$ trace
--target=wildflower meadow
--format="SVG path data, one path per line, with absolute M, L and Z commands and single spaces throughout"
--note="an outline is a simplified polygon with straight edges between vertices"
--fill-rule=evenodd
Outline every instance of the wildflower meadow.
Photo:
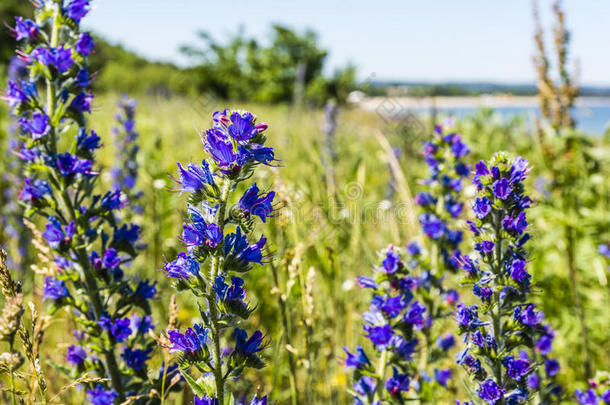
M 464 115 L 443 111 L 413 112 L 390 90 L 357 78 L 353 65 L 328 74 L 315 32 L 298 33 L 276 24 L 271 45 L 263 45 L 241 33 L 225 44 L 203 33 L 204 48 L 185 46 L 183 52 L 197 61 L 187 67 L 148 60 L 106 40 L 86 27 L 94 11 L 105 7 L 104 0 L 9 0 L 0 10 L 6 26 L 1 49 L 2 104 L 0 108 L 0 403 L 13 404 L 376 405 L 420 404 L 497 405 L 538 404 L 610 405 L 610 130 L 594 135 L 581 129 L 573 112 L 582 90 L 570 65 L 570 16 L 557 1 L 549 9 L 553 24 L 547 28 L 534 4 L 532 42 L 536 87 L 532 90 L 538 114 L 506 117 L 488 107 Z M 437 97 L 436 90 L 422 86 L 423 97 Z M 374 109 L 362 108 L 362 98 L 377 103 Z

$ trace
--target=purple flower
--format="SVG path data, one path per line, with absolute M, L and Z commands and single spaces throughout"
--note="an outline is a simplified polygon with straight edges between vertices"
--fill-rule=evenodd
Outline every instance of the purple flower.
M 457 305 L 456 319 L 459 325 L 471 329 L 483 325 L 483 324 L 478 318 L 478 309 L 477 305 L 473 305 L 469 307 L 461 303 Z
M 255 182 L 244 192 L 244 194 L 238 202 L 238 207 L 239 209 L 252 215 L 259 216 L 262 221 L 266 223 L 266 218 L 272 216 L 273 208 L 272 203 L 276 192 L 271 191 L 265 195 L 259 194 L 259 190 Z
M 74 64 L 70 48 L 64 48 L 63 46 L 58 48 L 46 48 L 38 47 L 33 50 L 31 56 L 33 59 L 46 66 L 54 66 L 60 74 L 66 73 Z
M 600 399 L 592 388 L 591 388 L 586 391 L 576 390 L 575 389 L 575 394 L 577 401 L 580 405 L 596 405 L 598 404 Z
M 433 239 L 437 239 L 441 237 L 445 230 L 445 224 L 438 217 L 433 214 L 427 213 L 421 213 L 419 218 L 420 223 L 425 234 L 429 237 Z
M 356 346 L 356 354 L 351 354 L 346 347 L 343 348 L 346 354 L 346 358 L 344 362 L 345 367 L 349 367 L 358 368 L 365 366 L 370 365 L 370 361 L 366 355 L 363 348 L 360 346 Z
M 46 230 L 41 234 L 47 241 L 52 249 L 57 249 L 63 241 L 66 244 L 70 242 L 74 234 L 75 230 L 75 225 L 73 221 L 64 228 L 56 217 L 50 215 L 49 220 L 46 226 Z
M 507 356 L 503 361 L 504 365 L 506 368 L 509 376 L 516 381 L 520 381 L 522 376 L 528 372 L 530 364 L 529 360 L 525 358 L 515 358 L 511 356 Z
M 88 33 L 82 33 L 75 45 L 76 51 L 86 57 L 93 51 L 95 45 L 92 36 Z
M 234 151 L 233 146 L 229 139 L 227 134 L 222 130 L 217 128 L 213 128 L 206 131 L 206 140 L 204 144 L 206 150 L 212 157 L 223 173 L 230 174 L 235 171 L 234 166 L 237 161 L 237 156 Z M 235 169 L 239 170 L 239 166 Z
M 10 108 L 12 109 L 19 105 L 27 100 L 27 95 L 14 81 L 10 80 L 8 82 L 8 87 L 3 98 L 9 105 Z
M 519 321 L 525 325 L 533 326 L 541 323 L 544 318 L 544 314 L 541 312 L 534 312 L 535 308 L 534 304 L 529 304 L 524 308 L 520 307 L 516 307 L 514 313 L 514 318 Z
M 406 247 L 406 252 L 411 255 L 414 256 L 416 256 L 420 254 L 422 250 L 421 249 L 421 248 L 417 242 L 410 242 Z
M 434 377 L 437 382 L 442 386 L 447 387 L 448 382 L 450 379 L 452 374 L 451 369 L 440 369 L 442 370 L 435 369 L 434 372 Z
M 24 118 L 20 119 L 20 123 L 23 130 L 31 134 L 33 139 L 40 139 L 48 134 L 51 128 L 49 123 L 50 121 L 49 117 L 44 113 L 37 111 L 32 114 L 32 118 L 28 120 Z
M 217 398 L 211 398 L 207 396 L 202 396 L 204 397 L 194 397 L 193 400 L 193 405 L 219 405 L 219 402 Z
M 91 104 L 93 100 L 93 96 L 91 92 L 86 93 L 82 92 L 75 96 L 70 104 L 70 108 L 80 112 L 86 112 L 91 113 Z
M 39 29 L 38 25 L 30 19 L 23 19 L 22 17 L 16 16 L 15 19 L 16 24 L 14 28 L 11 28 L 15 36 L 15 39 L 18 41 L 25 39 L 35 39 L 38 37 Z
M 239 143 L 243 145 L 248 143 L 250 139 L 258 134 L 258 130 L 253 123 L 254 117 L 251 113 L 247 112 L 240 113 L 236 112 L 233 112 L 230 117 L 231 123 L 228 127 L 228 131 L 229 135 Z
M 560 368 L 559 362 L 555 359 L 547 359 L 545 362 L 545 370 L 548 375 L 552 377 L 554 377 L 559 372 Z
M 540 380 L 537 374 L 533 373 L 527 376 L 527 386 L 533 390 L 535 390 L 539 389 L 540 385 Z
M 87 359 L 87 354 L 84 348 L 80 346 L 74 345 L 70 345 L 67 351 L 66 360 L 73 366 L 77 366 L 83 363 Z
M 493 405 L 503 397 L 505 390 L 500 387 L 495 381 L 491 379 L 487 379 L 480 384 L 480 388 L 478 392 L 480 398 L 487 402 L 489 405 Z
M 80 159 L 75 155 L 71 155 L 72 154 L 68 153 L 63 154 L 57 154 L 57 166 L 60 172 L 64 176 L 68 176 L 74 174 L 81 174 L 88 175 L 93 174 L 92 169 L 92 161 L 85 159 Z
M 436 204 L 437 200 L 436 198 L 429 193 L 424 192 L 420 192 L 415 198 L 415 203 L 423 207 Z
M 90 7 L 89 0 L 72 0 L 65 9 L 65 14 L 70 18 L 78 22 L 88 14 Z
M 115 391 L 111 390 L 107 390 L 103 388 L 99 383 L 94 389 L 87 390 L 87 394 L 86 396 L 88 401 L 93 405 L 113 405 L 115 398 L 119 397 Z
M 135 329 L 136 334 L 144 335 L 150 331 L 155 329 L 153 322 L 152 316 L 148 315 L 143 317 L 137 315 L 133 315 L 131 319 L 131 328 Z
M 132 331 L 130 327 L 131 321 L 127 318 L 117 318 L 114 322 L 110 328 L 110 333 L 113 335 L 117 342 L 122 342 L 128 338 L 131 335 Z
M 516 218 L 507 215 L 502 222 L 504 229 L 517 232 L 518 234 L 522 234 L 527 228 L 528 224 L 526 218 L 525 212 L 521 211 Z
M 537 340 L 536 345 L 536 349 L 543 355 L 548 355 L 552 350 L 553 337 L 552 333 L 550 334 L 544 335 Z
M 115 189 L 117 190 L 107 192 L 102 199 L 100 205 L 105 211 L 109 211 L 124 208 L 127 204 L 126 196 L 122 193 L 120 189 Z
M 510 194 L 511 190 L 510 185 L 507 179 L 503 178 L 499 180 L 498 180 L 493 183 L 493 189 L 494 195 L 498 198 L 502 200 L 506 200 Z
M 414 301 L 411 306 L 407 311 L 404 316 L 404 321 L 413 325 L 418 329 L 421 329 L 424 325 L 424 319 L 423 315 L 426 310 L 426 306 L 422 304 L 417 301 Z
M 193 276 L 198 276 L 200 269 L 200 264 L 194 257 L 181 252 L 174 261 L 168 263 L 163 267 L 168 277 L 175 278 L 182 278 L 187 279 Z
M 475 164 L 475 174 L 478 176 L 483 176 L 491 174 L 485 163 L 483 160 L 482 160 Z
M 43 301 L 50 299 L 57 300 L 61 299 L 70 295 L 68 290 L 63 280 L 59 280 L 54 277 L 50 276 L 45 276 L 45 283 L 43 291 Z
M 235 233 L 230 234 L 225 237 L 224 244 L 224 251 L 225 257 L 232 253 L 239 261 L 247 263 L 261 263 L 263 258 L 262 250 L 267 240 L 262 235 L 259 241 L 253 244 L 249 244 L 245 235 L 243 235 L 239 226 L 238 226 Z
M 384 350 L 390 342 L 392 337 L 393 333 L 391 326 L 387 324 L 380 326 L 370 325 L 366 324 L 362 327 L 366 333 L 366 337 L 374 344 L 377 346 L 378 350 Z
M 488 240 L 484 240 L 475 244 L 475 249 L 481 253 L 483 254 L 492 252 L 494 247 L 494 242 Z
M 150 353 L 152 352 L 152 348 L 146 349 L 148 350 L 133 349 L 127 346 L 121 355 L 125 363 L 128 367 L 134 370 L 139 371 L 145 368 L 146 362 L 150 357 Z
M 488 198 L 484 196 L 484 197 L 475 199 L 475 203 L 473 207 L 473 210 L 476 215 L 479 219 L 482 219 L 486 217 L 491 211 L 491 206 Z
M 388 274 L 393 274 L 399 268 L 400 258 L 398 253 L 394 251 L 391 246 L 387 251 L 384 259 L 382 262 L 382 266 L 381 270 Z
M 212 174 L 210 171 L 208 163 L 204 160 L 200 166 L 190 163 L 187 164 L 187 169 L 184 169 L 180 163 L 177 163 L 180 173 L 180 181 L 172 177 L 172 180 L 182 187 L 175 191 L 183 192 L 188 191 L 196 191 L 205 189 L 207 184 L 214 186 L 215 184 Z
M 268 344 L 264 341 L 265 336 L 259 331 L 256 331 L 248 338 L 246 330 L 241 329 L 237 328 L 234 330 L 235 346 L 235 352 L 239 354 L 244 356 L 254 354 L 263 350 Z
M 516 260 L 512 262 L 510 269 L 510 276 L 516 281 L 520 283 L 529 280 L 530 276 L 525 269 L 525 265 L 526 265 L 525 261 L 521 260 Z
M 39 179 L 35 179 L 33 182 L 31 178 L 27 177 L 24 180 L 25 185 L 19 195 L 20 200 L 25 202 L 34 203 L 40 200 L 46 195 L 51 195 L 52 191 L 51 187 L 46 181 Z
M 193 353 L 206 346 L 209 330 L 196 324 L 193 328 L 189 327 L 183 334 L 178 331 L 172 330 L 168 331 L 168 335 L 169 339 L 172 344 L 169 351 L 172 352 L 180 351 L 189 353 Z
M 362 378 L 355 383 L 353 388 L 355 392 L 361 395 L 366 396 L 375 392 L 377 385 L 376 381 L 371 377 L 367 376 L 363 376 Z
M 400 374 L 397 369 L 393 366 L 393 375 L 386 382 L 385 387 L 388 392 L 392 395 L 396 395 L 401 392 L 405 392 L 409 391 L 410 387 L 410 379 L 408 374 Z

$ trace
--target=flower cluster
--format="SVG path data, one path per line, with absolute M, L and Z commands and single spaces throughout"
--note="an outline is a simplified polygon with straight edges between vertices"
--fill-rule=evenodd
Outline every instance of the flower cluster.
M 116 158 L 114 166 L 111 172 L 113 181 L 113 188 L 122 190 L 128 197 L 133 211 L 138 213 L 142 213 L 142 208 L 134 203 L 142 196 L 142 192 L 136 190 L 136 186 L 139 166 L 137 160 L 139 149 L 137 142 L 139 136 L 135 128 L 135 116 L 137 101 L 129 98 L 124 94 L 118 104 L 119 109 L 116 115 L 116 119 L 120 126 L 113 128 L 116 154 Z
M 179 176 L 173 179 L 177 185 L 175 192 L 190 192 L 186 218 L 180 238 L 186 249 L 173 260 L 166 263 L 164 269 L 167 276 L 174 279 L 177 290 L 189 290 L 198 298 L 202 324 L 196 324 L 182 332 L 173 329 L 168 332 L 169 350 L 178 354 L 178 361 L 184 375 L 202 404 L 225 404 L 225 387 L 228 380 L 239 376 L 245 368 L 262 368 L 264 364 L 259 354 L 268 344 L 260 330 L 250 334 L 239 327 L 240 320 L 246 320 L 254 309 L 247 296 L 244 280 L 240 277 L 265 261 L 266 238 L 260 236 L 257 240 L 253 238 L 256 217 L 264 222 L 276 212 L 273 203 L 275 192 L 261 192 L 256 183 L 251 184 L 233 206 L 229 207 L 231 196 L 242 182 L 250 178 L 258 163 L 269 164 L 274 160 L 274 149 L 264 146 L 266 123 L 257 124 L 255 115 L 245 111 L 225 110 L 213 114 L 213 126 L 202 135 L 205 150 L 209 156 L 199 164 L 189 163 L 185 167 L 178 162 Z M 192 366 L 211 377 L 195 381 L 186 370 Z M 225 334 L 231 349 L 221 351 L 221 338 Z M 253 404 L 266 403 L 265 399 L 254 400 Z
M 404 253 L 398 248 L 391 245 L 381 254 L 381 265 L 374 268 L 375 277 L 358 276 L 358 280 L 361 286 L 371 290 L 372 294 L 369 311 L 363 314 L 364 323 L 363 327 L 364 335 L 370 341 L 375 357 L 369 356 L 363 347 L 358 346 L 353 354 L 345 347 L 346 357 L 344 367 L 353 369 L 354 386 L 353 384 L 354 404 L 404 403 L 411 388 L 411 379 L 417 369 L 412 359 L 419 343 L 415 337 L 416 331 L 421 330 L 426 324 L 426 306 L 413 298 L 413 290 L 417 287 L 418 279 L 410 274 L 409 264 L 404 260 Z
M 418 398 L 431 400 L 435 395 L 434 391 L 448 386 L 452 373 L 451 369 L 438 366 L 455 344 L 455 338 L 443 328 L 442 320 L 448 318 L 459 297 L 455 290 L 446 290 L 443 284 L 446 269 L 454 271 L 457 265 L 456 257 L 460 255 L 458 248 L 462 238 L 462 232 L 454 229 L 462 210 L 459 192 L 462 188 L 462 179 L 468 175 L 469 169 L 462 160 L 468 153 L 468 147 L 462 142 L 459 134 L 453 133 L 444 134 L 442 126 L 436 126 L 434 141 L 424 143 L 424 153 L 432 175 L 423 182 L 428 190 L 418 194 L 416 201 L 422 208 L 420 223 L 430 249 L 426 250 L 416 242 L 411 242 L 404 250 L 393 246 L 382 252 L 382 265 L 376 268 L 378 275 L 374 278 L 358 277 L 361 286 L 372 289 L 373 293 L 369 312 L 365 314 L 364 330 L 376 348 L 385 368 L 391 368 L 393 375 L 387 382 L 378 379 L 386 371 L 379 368 L 368 368 L 370 363 L 362 347 L 356 350 L 368 361 L 361 364 L 353 364 L 354 355 L 348 352 L 347 367 L 355 367 L 357 401 L 374 404 L 377 400 L 402 403 L 403 393 L 413 387 Z M 379 387 L 386 386 L 387 393 L 382 390 L 374 390 L 368 396 L 362 388 L 367 382 Z M 386 348 L 378 345 L 380 336 L 382 345 L 399 350 L 399 354 L 382 357 Z M 410 362 L 417 348 L 420 358 L 417 368 Z M 401 389 L 397 388 L 394 373 L 401 378 Z M 377 377 L 366 374 L 372 370 L 377 370 Z
M 55 272 L 44 279 L 44 301 L 51 304 L 51 313 L 65 305 L 76 318 L 75 342 L 67 349 L 66 360 L 72 367 L 73 379 L 85 371 L 94 371 L 106 381 L 95 386 L 85 383 L 87 398 L 94 404 L 112 403 L 114 399 L 123 402 L 129 395 L 159 392 L 162 382 L 148 375 L 147 361 L 156 345 L 147 334 L 153 327 L 150 304 L 156 293 L 155 283 L 127 278 L 123 272 L 136 256 L 135 243 L 140 235 L 137 225 L 119 222 L 115 214 L 118 210 L 127 209 L 128 201 L 118 188 L 100 194 L 99 174 L 95 162 L 95 151 L 101 147 L 100 138 L 94 130 L 87 128 L 86 114 L 91 113 L 92 97 L 87 57 L 94 49 L 93 37 L 88 33 L 80 31 L 80 22 L 91 8 L 88 0 L 36 0 L 35 19 L 16 18 L 13 32 L 20 43 L 19 58 L 25 63 L 28 73 L 26 78 L 9 81 L 5 99 L 18 117 L 20 140 L 14 151 L 23 163 L 27 174 L 19 198 L 26 207 L 26 215 L 40 215 L 46 223 L 43 235 L 54 257 Z
M 593 405 L 610 404 L 610 373 L 606 372 L 598 372 L 594 379 L 589 380 L 589 388 L 586 390 L 575 390 L 574 394 L 577 402 L 581 405 Z
M 461 134 L 450 131 L 446 132 L 442 125 L 437 125 L 434 130 L 435 136 L 431 142 L 424 142 L 424 156 L 430 172 L 430 177 L 422 182 L 429 189 L 417 195 L 415 201 L 422 209 L 419 219 L 423 232 L 432 242 L 435 249 L 433 260 L 437 261 L 437 266 L 441 276 L 445 269 L 455 273 L 459 268 L 456 258 L 460 253 L 458 249 L 463 237 L 462 232 L 455 227 L 456 220 L 461 216 L 464 205 L 460 198 L 463 187 L 462 181 L 470 175 L 470 167 L 464 162 L 464 158 L 469 154 L 469 148 L 461 139 Z M 451 129 L 451 122 L 446 126 Z
M 532 287 L 531 275 L 527 271 L 529 256 L 525 244 L 530 238 L 526 213 L 533 201 L 526 195 L 523 182 L 530 171 L 527 160 L 518 157 L 511 159 L 504 153 L 497 153 L 488 164 L 482 161 L 476 163 L 473 181 L 478 191 L 473 207 L 476 221 L 469 221 L 469 227 L 474 235 L 475 258 L 465 255 L 458 259 L 465 273 L 464 284 L 472 286 L 472 291 L 480 303 L 470 306 L 459 304 L 455 315 L 460 334 L 464 335 L 465 348 L 457 356 L 458 363 L 466 369 L 476 383 L 478 396 L 489 404 L 517 404 L 526 403 L 537 393 L 543 404 L 556 401 L 562 390 L 555 380 L 559 369 L 558 361 L 550 357 L 554 335 L 553 330 L 543 322 L 544 314 L 529 301 Z

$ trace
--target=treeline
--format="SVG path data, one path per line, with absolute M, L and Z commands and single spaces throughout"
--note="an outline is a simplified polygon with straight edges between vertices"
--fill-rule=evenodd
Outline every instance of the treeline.
M 94 35 L 97 46 L 90 58 L 91 71 L 96 77 L 94 87 L 98 93 L 106 91 L 137 93 L 152 93 L 166 95 L 204 93 L 219 99 L 268 103 L 295 102 L 319 106 L 331 98 L 343 102 L 351 90 L 355 89 L 356 72 L 353 66 L 338 70 L 328 77 L 323 74 L 328 51 L 319 46 L 317 36 L 312 30 L 301 34 L 286 27 L 275 25 L 272 29 L 270 45 L 264 46 L 255 39 L 246 37 L 241 30 L 225 44 L 219 43 L 206 33 L 200 33 L 201 43 L 182 47 L 182 51 L 191 58 L 193 64 L 188 68 L 181 68 L 171 63 L 152 62 L 118 45 L 112 45 L 98 35 Z M 4 73 L 16 46 L 10 27 L 15 25 L 14 15 L 31 16 L 29 2 L 22 0 L 1 0 L 0 5 L 0 23 L 3 27 L 0 31 L 0 76 Z

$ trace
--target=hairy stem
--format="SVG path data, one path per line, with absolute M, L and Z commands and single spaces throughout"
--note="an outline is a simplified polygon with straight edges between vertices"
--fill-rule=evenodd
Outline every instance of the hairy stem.
M 220 405 L 224 405 L 224 378 L 222 370 L 222 363 L 220 349 L 220 333 L 219 312 L 216 301 L 216 294 L 214 290 L 210 288 L 208 304 L 209 305 L 213 345 L 213 371 L 216 387 L 216 396 Z M 215 220 L 222 234 L 224 234 L 225 220 L 225 213 L 229 195 L 232 185 L 232 181 L 225 181 L 222 186 L 221 191 L 219 207 Z M 213 285 L 215 279 L 218 275 L 220 271 L 220 260 L 219 255 L 212 256 L 209 278 L 209 286 Z
M 378 378 L 377 390 L 375 396 L 374 401 L 381 401 L 383 398 L 383 394 L 384 386 L 383 382 L 385 381 L 385 371 L 387 363 L 388 352 L 387 349 L 382 351 L 379 361 L 378 366 L 377 372 L 379 379 Z

